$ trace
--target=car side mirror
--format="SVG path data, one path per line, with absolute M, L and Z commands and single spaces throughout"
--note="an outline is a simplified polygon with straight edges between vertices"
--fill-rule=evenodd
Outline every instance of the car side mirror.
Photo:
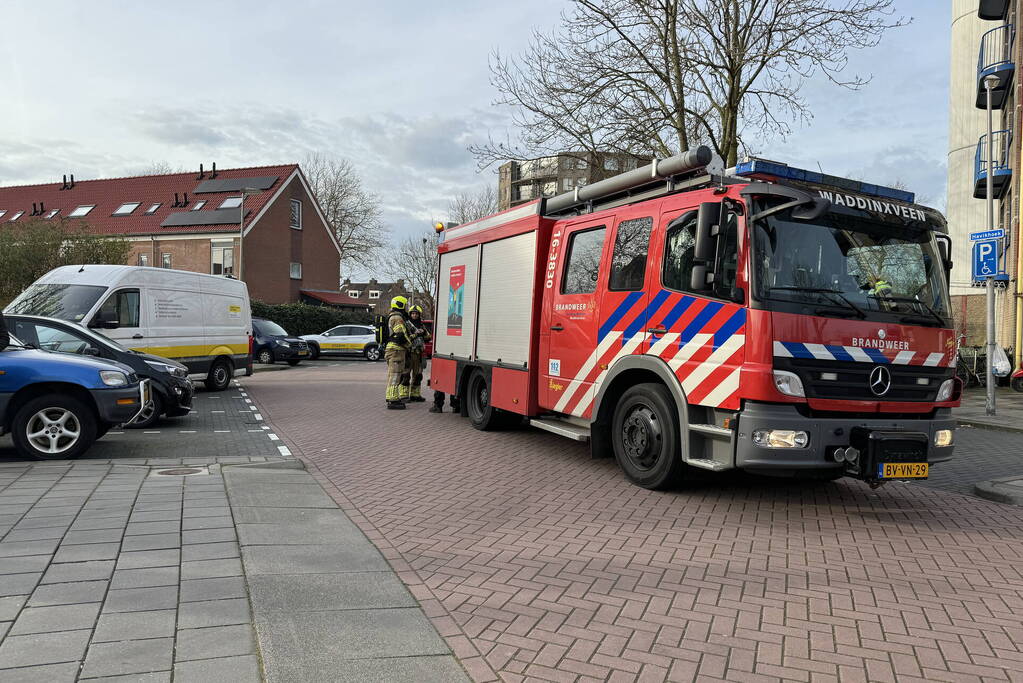
M 100 356 L 100 350 L 95 347 L 90 346 L 83 351 L 84 355 L 95 356 Z
M 95 329 L 119 329 L 119 322 L 116 318 L 106 317 L 99 313 L 97 313 L 90 322 L 88 326 Z
M 952 247 L 952 241 L 949 235 L 940 233 L 935 235 L 939 251 L 944 267 L 946 271 L 951 271 L 953 264 L 951 253 Z

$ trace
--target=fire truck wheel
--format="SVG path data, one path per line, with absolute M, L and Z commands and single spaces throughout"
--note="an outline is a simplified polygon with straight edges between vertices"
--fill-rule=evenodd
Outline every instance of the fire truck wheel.
M 469 378 L 467 387 L 466 404 L 468 415 L 473 427 L 482 431 L 490 431 L 509 426 L 511 417 L 518 418 L 519 416 L 507 413 L 490 405 L 490 388 L 482 370 L 476 369 Z
M 634 386 L 626 391 L 617 405 L 612 423 L 612 441 L 615 458 L 628 479 L 639 486 L 649 489 L 665 489 L 678 482 L 685 467 L 680 456 L 680 441 L 674 401 L 666 386 L 654 383 L 645 383 Z

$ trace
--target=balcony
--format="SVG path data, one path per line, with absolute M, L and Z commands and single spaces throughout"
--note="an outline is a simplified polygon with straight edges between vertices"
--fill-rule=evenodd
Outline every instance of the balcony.
M 978 17 L 983 20 L 1004 20 L 1007 15 L 1010 3 L 1009 0 L 979 0 Z
M 1002 199 L 1010 184 L 1012 173 L 1010 161 L 1010 155 L 1012 136 L 1009 130 L 993 132 L 994 148 L 994 158 L 991 165 L 993 192 L 995 199 Z M 989 161 L 988 157 L 987 136 L 983 135 L 979 140 L 975 157 L 975 184 L 973 196 L 977 198 L 986 198 L 986 183 Z
M 976 108 L 986 109 L 987 102 L 984 78 L 992 74 L 998 78 L 998 83 L 992 90 L 992 105 L 994 109 L 1001 109 L 1009 93 L 1015 70 L 1012 54 L 1014 38 L 1014 24 L 1006 24 L 988 31 L 982 36 L 978 62 L 977 94 Z

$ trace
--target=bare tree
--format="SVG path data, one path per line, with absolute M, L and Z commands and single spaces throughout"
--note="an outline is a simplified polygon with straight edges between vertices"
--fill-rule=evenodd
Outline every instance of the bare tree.
M 519 58 L 507 58 L 496 52 L 491 63 L 492 83 L 500 93 L 495 104 L 511 106 L 518 141 L 494 141 L 470 148 L 482 168 L 504 159 L 527 159 L 568 150 L 629 153 L 664 157 L 699 144 L 709 144 L 729 166 L 736 162 L 740 151 L 755 146 L 754 138 L 788 135 L 792 122 L 812 117 L 800 91 L 807 78 L 820 75 L 839 86 L 856 90 L 870 79 L 858 75 L 842 78 L 850 50 L 876 46 L 886 30 L 908 23 L 904 17 L 894 17 L 893 0 L 574 0 L 570 9 L 562 14 L 562 27 L 550 33 L 535 32 L 530 47 Z
M 344 267 L 350 269 L 354 266 L 373 267 L 378 261 L 378 257 L 388 242 L 388 230 L 381 217 L 381 206 L 379 197 L 365 189 L 357 172 L 349 160 L 336 158 L 320 153 L 315 153 L 307 156 L 301 165 L 328 223 L 333 230 L 341 247 L 341 260 Z
M 434 319 L 435 309 L 435 289 L 437 280 L 439 260 L 437 250 L 438 238 L 436 233 L 431 231 L 407 237 L 383 258 L 383 265 L 389 276 L 403 279 L 407 288 L 412 292 L 414 301 L 424 308 L 423 318 Z
M 497 192 L 493 185 L 488 185 L 475 192 L 464 192 L 459 194 L 450 201 L 448 207 L 448 220 L 460 224 L 477 220 L 497 212 L 498 208 Z

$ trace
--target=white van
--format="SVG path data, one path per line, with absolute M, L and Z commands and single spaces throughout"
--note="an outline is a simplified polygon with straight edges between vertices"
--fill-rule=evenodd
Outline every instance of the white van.
M 77 265 L 56 268 L 40 278 L 6 307 L 5 313 L 47 316 L 86 324 L 129 348 L 173 359 L 185 364 L 192 375 L 201 375 L 208 389 L 218 391 L 227 388 L 234 373 L 250 367 L 251 314 L 247 286 L 242 282 L 224 277 L 171 269 L 110 265 Z

